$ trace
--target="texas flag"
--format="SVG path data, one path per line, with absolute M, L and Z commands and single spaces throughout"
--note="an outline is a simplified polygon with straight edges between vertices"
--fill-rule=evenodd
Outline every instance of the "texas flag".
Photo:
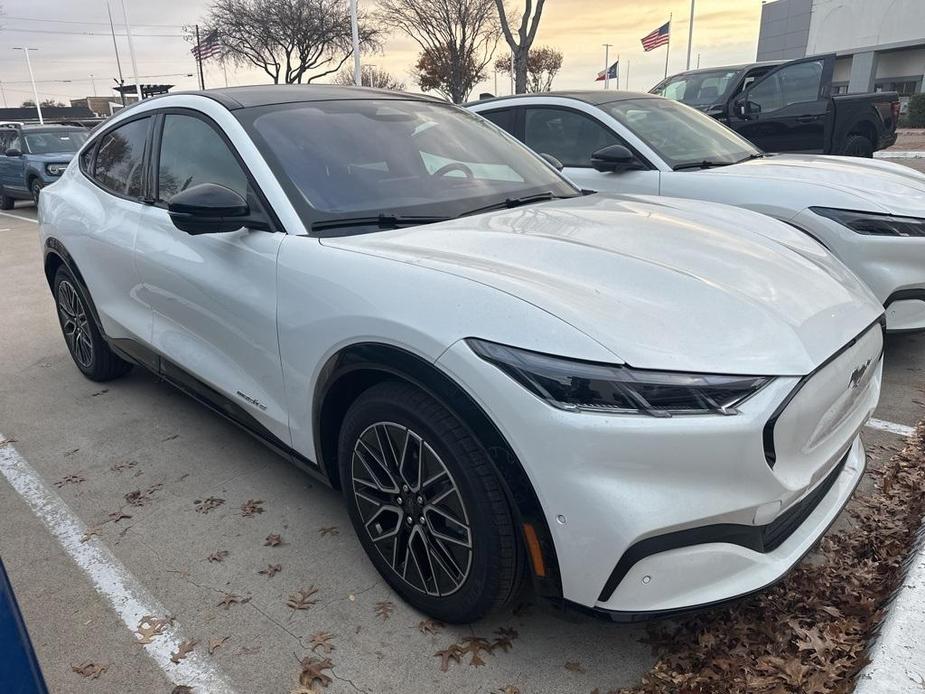
M 603 81 L 606 79 L 617 79 L 618 75 L 618 70 L 619 60 L 616 60 L 606 71 L 601 71 L 598 73 L 595 81 Z

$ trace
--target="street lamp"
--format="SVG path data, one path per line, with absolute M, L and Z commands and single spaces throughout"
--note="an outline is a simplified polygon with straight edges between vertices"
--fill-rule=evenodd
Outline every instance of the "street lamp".
M 14 47 L 13 50 L 22 50 L 25 55 L 27 67 L 32 87 L 35 105 L 37 110 L 38 118 L 40 124 L 44 124 L 44 122 L 35 81 L 32 69 L 29 55 L 29 51 L 36 51 L 39 49 L 26 47 Z

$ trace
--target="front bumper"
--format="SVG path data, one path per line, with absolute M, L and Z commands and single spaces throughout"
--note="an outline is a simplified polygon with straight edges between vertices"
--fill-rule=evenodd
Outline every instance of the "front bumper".
M 816 214 L 809 210 L 805 210 L 790 221 L 797 226 L 806 230 L 820 241 L 870 288 L 886 309 L 887 331 L 894 332 L 925 330 L 925 238 L 869 236 L 857 233 L 834 221 Z
M 553 538 L 565 601 L 627 619 L 629 614 L 647 614 L 681 610 L 722 601 L 754 591 L 782 577 L 812 547 L 840 512 L 864 471 L 864 449 L 857 435 L 879 398 L 882 359 L 873 363 L 872 375 L 848 417 L 835 426 L 838 448 L 813 444 L 812 469 L 798 470 L 795 449 L 781 444 L 773 469 L 768 463 L 762 433 L 771 416 L 796 388 L 798 378 L 777 378 L 740 406 L 740 415 L 660 418 L 560 411 L 538 399 L 460 342 L 443 353 L 438 364 L 460 383 L 464 383 L 513 448 L 537 494 Z M 763 526 L 772 524 L 828 480 L 832 485 L 771 552 L 726 542 L 706 541 L 647 554 L 631 562 L 615 586 L 606 586 L 622 558 L 635 546 L 650 539 L 714 526 Z

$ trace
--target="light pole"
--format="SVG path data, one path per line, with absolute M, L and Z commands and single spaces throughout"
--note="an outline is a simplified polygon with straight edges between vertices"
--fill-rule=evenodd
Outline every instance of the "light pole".
M 691 0 L 691 5 L 689 27 L 689 33 L 687 50 L 686 69 L 690 71 L 692 43 L 692 37 L 694 20 L 695 6 L 695 0 Z
M 37 110 L 38 118 L 40 124 L 44 124 L 44 121 L 33 72 L 31 66 L 31 61 L 29 55 L 29 51 L 36 51 L 39 49 L 26 47 L 14 47 L 13 50 L 22 50 L 25 55 L 27 67 L 33 91 L 35 105 Z
M 135 53 L 133 43 L 133 39 L 125 4 L 125 0 L 121 0 L 122 7 L 132 66 L 135 77 L 135 82 L 137 98 L 139 102 L 142 100 L 142 91 L 140 83 L 137 76 L 138 72 Z
M 358 18 L 357 0 L 350 0 L 351 23 L 353 56 L 354 60 L 354 84 L 357 86 L 362 86 L 361 66 L 360 57 Z
M 5 91 L 4 93 L 2 82 L 0 82 L 0 98 L 2 98 L 3 106 L 5 109 L 7 106 L 6 98 L 5 95 Z

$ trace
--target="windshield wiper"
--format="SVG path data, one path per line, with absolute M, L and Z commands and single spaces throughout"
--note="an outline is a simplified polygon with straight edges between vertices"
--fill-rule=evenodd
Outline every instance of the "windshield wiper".
M 421 216 L 399 215 L 381 213 L 375 216 L 355 217 L 337 217 L 315 221 L 311 225 L 312 231 L 320 231 L 333 229 L 368 226 L 372 226 L 381 229 L 392 229 L 447 221 L 451 217 L 441 216 Z
M 459 216 L 467 216 L 498 209 L 509 209 L 524 205 L 556 199 L 562 199 L 572 196 L 558 196 L 550 191 L 516 198 L 510 198 L 465 212 Z
M 737 162 L 721 162 L 706 160 L 697 162 L 690 162 L 679 164 L 673 167 L 674 172 L 675 171 L 690 169 L 701 169 L 727 166 Z

